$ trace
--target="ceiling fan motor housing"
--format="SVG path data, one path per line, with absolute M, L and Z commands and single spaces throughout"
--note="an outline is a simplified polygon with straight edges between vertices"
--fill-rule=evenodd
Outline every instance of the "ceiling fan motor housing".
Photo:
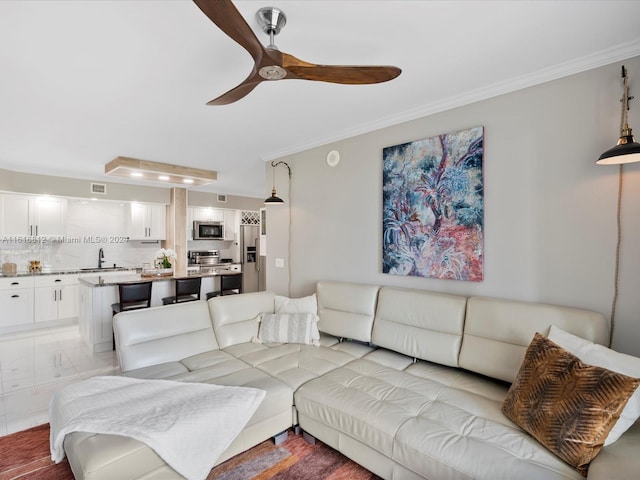
M 286 15 L 280 9 L 273 7 L 264 7 L 259 9 L 256 15 L 257 20 L 265 34 L 270 34 L 277 35 L 286 23 Z

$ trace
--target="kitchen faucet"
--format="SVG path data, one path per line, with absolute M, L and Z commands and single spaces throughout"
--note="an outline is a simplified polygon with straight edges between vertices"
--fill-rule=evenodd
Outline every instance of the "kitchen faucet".
M 99 249 L 98 258 L 98 268 L 102 268 L 102 264 L 105 262 L 103 248 L 101 248 Z

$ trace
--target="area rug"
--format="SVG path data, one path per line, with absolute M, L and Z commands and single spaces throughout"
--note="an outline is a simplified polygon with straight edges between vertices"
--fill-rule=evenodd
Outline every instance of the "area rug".
M 301 435 L 296 435 L 290 430 L 288 440 L 279 446 L 275 446 L 271 440 L 267 440 L 247 451 L 234 457 L 211 470 L 207 480 L 265 480 L 269 479 L 286 480 L 378 480 L 377 476 L 353 462 L 338 452 L 319 442 L 312 446 L 305 442 Z M 49 425 L 45 424 L 6 436 L 0 437 L 0 480 L 18 479 L 23 480 L 73 480 L 74 478 L 66 459 L 59 464 L 55 464 L 50 460 L 49 443 Z

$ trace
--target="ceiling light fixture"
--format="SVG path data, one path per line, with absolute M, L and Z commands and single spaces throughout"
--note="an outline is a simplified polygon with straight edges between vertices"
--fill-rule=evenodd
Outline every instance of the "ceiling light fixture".
M 217 180 L 217 172 L 213 171 L 156 162 L 126 157 L 117 157 L 105 166 L 105 175 L 127 178 L 135 177 L 139 178 L 144 177 L 144 180 L 164 183 L 187 184 L 197 186 L 207 185 Z
M 635 142 L 632 131 L 628 124 L 628 117 L 629 103 L 634 97 L 630 96 L 626 71 L 625 67 L 622 65 L 623 95 L 621 101 L 622 105 L 622 109 L 620 131 L 620 136 L 616 146 L 604 152 L 595 163 L 605 165 L 623 164 L 628 163 L 640 162 L 640 143 Z
M 282 164 L 287 167 L 288 171 L 289 179 L 291 178 L 291 170 L 289 166 L 286 162 L 282 161 L 275 163 L 273 161 L 271 162 L 273 178 L 272 188 L 272 192 L 271 196 L 264 201 L 265 205 L 284 205 L 284 200 L 277 196 L 275 185 L 275 170 L 277 166 Z

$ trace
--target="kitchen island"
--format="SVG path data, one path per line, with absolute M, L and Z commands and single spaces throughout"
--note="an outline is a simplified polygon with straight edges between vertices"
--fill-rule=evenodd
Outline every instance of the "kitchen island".
M 118 303 L 118 284 L 148 281 L 153 281 L 151 303 L 152 307 L 162 305 L 162 298 L 171 296 L 175 294 L 175 278 L 202 277 L 201 299 L 206 299 L 206 293 L 220 290 L 220 282 L 218 277 L 222 275 L 241 275 L 241 272 L 225 270 L 221 272 L 192 272 L 170 276 L 143 276 L 135 271 L 127 272 L 116 272 L 105 275 L 88 276 L 79 278 L 79 326 L 81 337 L 86 345 L 94 352 L 111 351 L 113 347 L 113 337 L 112 304 Z

